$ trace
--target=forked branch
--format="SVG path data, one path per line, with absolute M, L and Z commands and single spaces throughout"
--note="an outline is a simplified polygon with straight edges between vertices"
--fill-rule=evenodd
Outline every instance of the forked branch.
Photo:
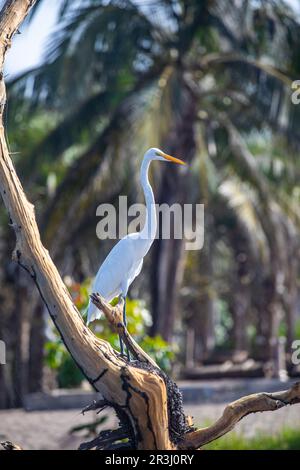
M 97 293 L 93 293 L 90 297 L 92 301 L 97 308 L 104 313 L 113 331 L 118 333 L 135 359 L 140 362 L 145 363 L 159 370 L 158 366 L 155 362 L 136 342 L 129 333 L 126 327 L 123 322 L 123 313 L 124 300 L 121 298 L 118 304 L 114 307 L 108 303 Z

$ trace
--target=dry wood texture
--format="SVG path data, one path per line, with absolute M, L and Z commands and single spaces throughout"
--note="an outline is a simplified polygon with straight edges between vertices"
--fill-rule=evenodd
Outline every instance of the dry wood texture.
M 3 78 L 3 66 L 5 53 L 10 44 L 11 39 L 31 7 L 36 2 L 27 0 L 8 0 L 0 15 L 0 98 L 1 102 L 0 147 L 0 188 L 2 197 L 10 218 L 10 223 L 16 233 L 16 246 L 13 256 L 16 262 L 26 270 L 35 283 L 51 317 L 72 357 L 95 389 L 102 393 L 103 400 L 98 407 L 113 406 L 121 422 L 119 430 L 100 436 L 102 444 L 96 443 L 85 448 L 108 448 L 110 443 L 127 437 L 131 447 L 138 449 L 158 449 L 197 448 L 231 429 L 239 419 L 251 412 L 277 409 L 285 404 L 298 403 L 300 398 L 299 385 L 282 394 L 262 394 L 244 398 L 229 406 L 216 424 L 209 428 L 194 430 L 188 424 L 183 412 L 180 394 L 176 386 L 157 366 L 133 340 L 122 323 L 121 311 L 122 305 L 118 305 L 114 308 L 107 304 L 96 293 L 92 298 L 93 302 L 103 310 L 112 327 L 121 334 L 134 358 L 130 364 L 103 339 L 99 339 L 86 327 L 49 254 L 42 244 L 34 213 L 34 207 L 28 202 L 10 157 L 6 143 L 2 117 L 5 101 L 5 86 Z

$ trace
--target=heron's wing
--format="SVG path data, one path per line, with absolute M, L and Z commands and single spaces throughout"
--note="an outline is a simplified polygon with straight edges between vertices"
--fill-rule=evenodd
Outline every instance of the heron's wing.
M 136 259 L 136 252 L 132 238 L 128 237 L 125 237 L 116 244 L 106 258 L 100 268 L 96 276 L 93 287 L 93 292 L 97 292 L 103 296 L 108 301 L 121 293 L 121 288 L 124 278 L 128 277 L 130 280 L 132 270 L 136 263 L 141 261 Z
M 95 320 L 100 318 L 102 313 L 90 300 L 89 303 L 87 313 L 87 325 L 91 322 Z
M 87 310 L 87 325 L 91 322 L 95 320 L 100 319 L 103 312 L 93 304 L 90 299 Z M 114 292 L 110 292 L 105 296 L 103 295 L 103 296 L 107 302 L 109 302 L 119 295 L 121 293 L 117 290 Z M 96 292 L 101 294 L 99 295 L 102 295 L 97 288 L 98 287 L 93 288 L 93 292 Z
M 133 276 L 132 281 L 139 275 L 142 269 L 143 265 L 143 259 L 141 259 L 141 260 L 137 266 L 137 267 L 134 273 L 134 278 Z
M 115 297 L 124 292 L 124 283 L 126 286 L 126 292 L 128 287 L 139 274 L 141 271 L 143 264 L 143 259 L 141 259 L 136 245 L 136 237 L 131 234 L 118 242 L 107 256 L 100 268 L 97 274 L 92 288 L 92 292 L 98 292 L 106 301 L 110 301 Z M 99 318 L 101 317 L 101 311 L 90 302 L 88 308 L 87 323 Z

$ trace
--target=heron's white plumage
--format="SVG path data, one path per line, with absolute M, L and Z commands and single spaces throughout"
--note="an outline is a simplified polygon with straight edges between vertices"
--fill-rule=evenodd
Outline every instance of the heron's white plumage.
M 137 233 L 128 235 L 122 239 L 115 245 L 102 264 L 97 274 L 93 284 L 92 292 L 97 292 L 108 302 L 114 298 L 122 294 L 125 298 L 129 287 L 135 278 L 141 272 L 143 261 L 143 257 L 136 257 L 136 245 L 133 243 L 136 239 Z M 89 304 L 87 322 L 88 323 L 101 317 L 101 311 L 90 302 Z
M 108 302 L 121 294 L 125 299 L 129 287 L 133 281 L 141 271 L 144 257 L 149 250 L 155 238 L 157 226 L 155 203 L 153 192 L 148 179 L 149 164 L 154 160 L 169 160 L 179 164 L 184 162 L 165 154 L 160 149 L 152 148 L 146 152 L 142 162 L 140 176 L 141 184 L 143 188 L 147 207 L 145 224 L 141 232 L 127 235 L 116 244 L 105 259 L 98 272 L 93 283 L 92 292 L 98 293 Z M 87 323 L 88 323 L 100 317 L 101 313 L 90 301 L 88 308 Z

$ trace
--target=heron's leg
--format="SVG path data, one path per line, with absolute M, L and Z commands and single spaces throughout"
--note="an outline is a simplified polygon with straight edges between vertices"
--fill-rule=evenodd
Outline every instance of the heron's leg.
M 127 324 L 126 311 L 126 297 L 127 296 L 123 297 L 124 302 L 123 311 L 123 322 L 126 328 Z
M 124 302 L 123 311 L 123 322 L 125 327 L 127 326 L 126 309 L 126 296 L 123 297 Z M 126 346 L 126 353 L 128 361 L 130 361 L 130 354 L 128 349 Z
M 125 326 L 125 328 L 127 323 L 126 318 L 126 298 L 125 296 L 121 296 L 121 299 L 122 297 L 124 303 L 123 310 L 123 322 Z M 120 350 L 121 356 L 125 356 L 124 351 L 124 344 L 122 339 L 120 335 L 119 334 L 119 338 Z M 130 360 L 129 355 L 128 349 L 126 347 L 126 354 L 128 359 Z
M 123 342 L 120 335 L 119 335 L 120 351 L 121 355 L 124 356 L 124 347 Z

